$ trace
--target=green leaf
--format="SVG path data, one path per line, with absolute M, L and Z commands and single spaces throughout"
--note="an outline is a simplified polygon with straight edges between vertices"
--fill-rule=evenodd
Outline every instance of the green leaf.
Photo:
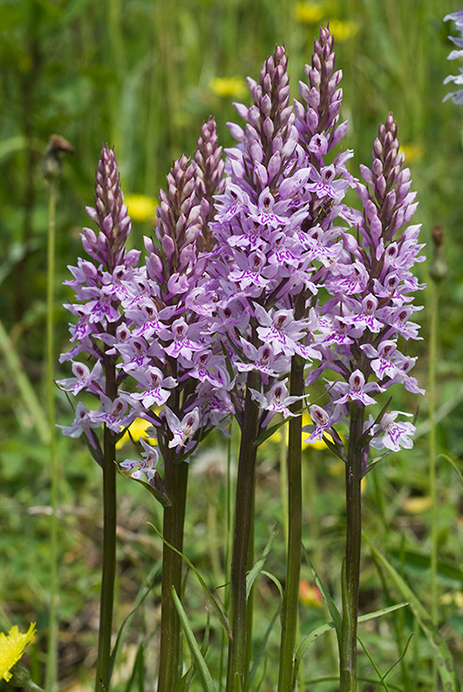
M 199 571 L 187 557 L 181 552 L 167 541 L 165 539 L 161 533 L 152 523 L 148 522 L 148 523 L 154 530 L 164 543 L 166 545 L 183 559 L 193 572 L 198 580 L 203 590 L 217 615 L 220 622 L 228 639 L 231 637 L 231 628 L 222 605 L 219 599 L 207 586 Z
M 463 485 L 463 475 L 457 465 L 454 459 L 448 455 L 444 454 L 440 454 L 438 458 L 442 458 L 449 462 L 452 467 L 456 473 L 459 479 L 461 484 Z
M 267 647 L 267 643 L 270 635 L 272 631 L 276 620 L 280 612 L 280 608 L 278 608 L 269 624 L 262 640 L 259 645 L 258 649 L 254 658 L 254 660 L 249 676 L 249 686 L 252 682 L 260 665 L 261 661 L 264 657 L 266 653 Z
M 127 615 L 119 629 L 116 640 L 111 654 L 109 668 L 109 681 L 110 681 L 114 667 L 117 654 L 123 638 L 123 633 L 126 625 L 150 592 L 155 578 L 162 565 L 162 560 L 158 560 L 152 568 L 147 578 L 139 591 L 135 600 L 133 608 L 129 614 Z M 138 658 L 138 652 L 137 654 L 137 660 Z
M 193 657 L 197 666 L 199 675 L 202 683 L 202 687 L 205 692 L 216 692 L 216 688 L 212 679 L 212 677 L 197 643 L 187 617 L 174 586 L 172 586 L 172 595 L 180 620 L 183 629 Z
M 431 620 L 428 613 L 415 594 L 400 575 L 391 564 L 384 555 L 377 550 L 367 536 L 364 537 L 370 547 L 373 557 L 377 563 L 385 569 L 396 587 L 408 601 L 411 608 L 418 622 L 423 630 L 434 653 L 437 668 L 446 692 L 456 692 L 460 689 L 457 680 L 452 656 L 443 638 L 437 628 Z
M 295 667 L 293 680 L 296 681 L 297 679 L 299 668 L 303 657 L 308 647 L 323 634 L 329 631 L 335 627 L 334 622 L 331 621 L 320 626 L 307 635 L 299 646 L 295 656 Z M 365 622 L 377 618 L 404 607 L 408 605 L 407 601 L 383 609 L 359 616 L 358 622 Z M 317 584 L 321 590 L 320 586 L 317 582 Z
M 150 484 L 142 479 L 136 478 L 128 474 L 123 473 L 119 465 L 116 464 L 118 472 L 125 478 L 138 483 L 145 487 L 156 500 L 160 502 L 163 507 L 171 507 L 171 501 L 162 489 L 155 488 Z
M 276 533 L 276 528 L 274 527 L 260 558 L 256 562 L 252 568 L 248 573 L 246 579 L 246 599 L 248 599 L 251 590 L 254 582 L 257 577 L 262 570 L 269 553 L 275 537 Z
M 144 647 L 141 642 L 138 647 L 134 664 L 130 678 L 127 683 L 125 690 L 125 692 L 131 692 L 132 689 L 135 682 L 136 677 L 138 677 L 138 691 L 143 692 L 144 668 Z
M 303 545 L 303 552 L 306 560 L 312 572 L 315 582 L 323 597 L 333 621 L 333 626 L 335 627 L 338 640 L 339 643 L 341 639 L 342 617 L 336 604 L 322 582 L 317 573 L 310 559 L 307 551 Z
M 430 556 L 418 551 L 411 550 L 389 549 L 389 554 L 395 558 L 400 558 L 402 564 L 429 570 L 431 561 Z M 437 565 L 437 570 L 439 575 L 444 576 L 455 581 L 463 582 L 463 570 L 456 564 L 445 560 L 439 559 Z
M 257 438 L 254 443 L 257 448 L 264 442 L 268 439 L 274 434 L 283 426 L 288 422 L 287 419 L 284 419 L 279 422 L 265 429 Z

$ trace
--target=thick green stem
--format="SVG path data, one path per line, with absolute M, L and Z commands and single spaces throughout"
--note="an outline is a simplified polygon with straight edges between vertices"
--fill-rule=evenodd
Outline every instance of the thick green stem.
M 96 692 L 107 692 L 109 688 L 111 643 L 114 597 L 114 586 L 116 570 L 116 521 L 117 515 L 116 492 L 116 467 L 115 438 L 110 429 L 105 425 L 104 430 L 103 471 L 103 538 L 102 561 L 102 578 L 100 598 L 100 614 L 98 644 L 98 656 L 95 688 Z M 105 356 L 106 395 L 113 401 L 117 396 L 117 389 L 114 357 Z
M 246 657 L 247 623 L 246 598 L 246 577 L 250 536 L 253 527 L 252 520 L 255 474 L 256 455 L 257 451 L 256 441 L 258 433 L 259 410 L 256 402 L 251 399 L 250 388 L 259 389 L 259 375 L 255 370 L 248 374 L 246 396 L 238 466 L 235 511 L 235 523 L 231 575 L 231 622 L 232 636 L 230 640 L 227 676 L 227 692 L 238 692 L 244 688 Z
M 158 683 L 158 692 L 172 692 L 179 678 L 180 636 L 180 622 L 172 596 L 172 585 L 178 594 L 182 592 L 182 572 L 183 558 L 164 544 L 163 553 L 161 604 L 162 608 L 161 623 L 160 660 Z M 172 504 L 164 509 L 163 534 L 166 541 L 182 553 L 183 549 L 183 540 L 188 478 L 188 464 L 184 462 L 177 463 L 175 459 L 175 451 L 169 449 L 164 459 L 165 467 L 165 476 L 164 481 L 167 495 Z
M 302 544 L 302 498 L 301 453 L 302 415 L 297 415 L 289 420 L 289 433 L 287 467 L 288 491 L 288 533 L 286 582 L 283 600 L 281 621 L 282 625 L 278 692 L 287 692 L 293 688 L 293 678 L 294 656 L 297 629 L 299 588 Z M 290 395 L 301 397 L 304 389 L 303 374 L 304 364 L 302 358 L 296 355 L 292 357 L 290 384 Z M 301 399 L 290 406 L 296 412 L 301 405 Z
M 252 638 L 254 615 L 254 584 L 248 595 L 246 606 L 247 617 L 246 628 L 246 655 L 244 671 L 244 684 L 243 689 L 247 691 L 249 683 L 249 676 L 252 658 Z M 255 561 L 255 540 L 254 531 L 250 528 L 247 565 L 247 571 L 251 570 Z M 255 522 L 255 475 L 254 477 L 254 486 L 252 494 L 252 502 L 250 526 L 254 528 Z
M 350 425 L 349 442 L 346 465 L 346 551 L 343 569 L 342 589 L 343 594 L 342 635 L 340 651 L 340 692 L 357 692 L 357 632 L 360 564 L 361 546 L 361 489 L 362 467 L 362 449 L 359 442 L 363 432 L 364 406 L 358 407 L 355 401 L 350 404 Z

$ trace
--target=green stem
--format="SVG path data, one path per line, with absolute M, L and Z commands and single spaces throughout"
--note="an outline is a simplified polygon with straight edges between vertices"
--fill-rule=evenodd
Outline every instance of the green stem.
M 340 653 L 340 692 L 357 692 L 357 629 L 361 543 L 361 489 L 362 467 L 362 449 L 359 444 L 363 429 L 364 413 L 364 406 L 358 407 L 355 401 L 350 404 L 350 423 L 349 442 L 346 465 L 346 552 L 343 567 L 343 577 L 342 581 L 343 599 L 342 630 Z
M 163 555 L 161 604 L 162 608 L 161 623 L 160 662 L 158 682 L 158 692 L 172 692 L 179 678 L 180 638 L 180 622 L 172 595 L 172 585 L 179 595 L 182 590 L 182 572 L 183 558 L 164 544 Z M 185 462 L 177 463 L 175 459 L 175 451 L 170 449 L 165 455 L 165 476 L 164 481 L 167 495 L 171 502 L 171 506 L 164 508 L 163 534 L 166 541 L 182 553 L 183 549 L 183 540 L 189 465 Z
M 299 590 L 302 542 L 302 492 L 301 457 L 302 415 L 297 415 L 290 419 L 287 464 L 288 494 L 288 530 L 286 583 L 283 600 L 281 620 L 282 624 L 278 692 L 287 692 L 293 688 L 294 683 L 293 679 L 294 657 L 297 630 Z M 304 389 L 303 374 L 304 363 L 301 357 L 296 355 L 292 357 L 290 383 L 290 395 L 301 397 Z M 291 405 L 294 412 L 301 406 L 301 399 Z
M 55 240 L 56 216 L 57 180 L 51 180 L 48 184 L 49 202 L 48 215 L 47 310 L 46 321 L 47 401 L 49 432 L 50 471 L 51 477 L 51 516 L 50 539 L 50 602 L 46 683 L 46 689 L 52 692 L 57 689 L 57 667 L 58 611 L 58 524 L 57 515 L 59 478 L 56 457 L 55 406 L 54 363 L 54 290 L 55 268 Z
M 431 503 L 431 552 L 430 559 L 431 601 L 431 620 L 437 627 L 438 615 L 438 597 L 437 580 L 438 546 L 437 505 L 436 474 L 436 457 L 437 453 L 436 442 L 435 409 L 436 397 L 435 393 L 437 349 L 438 292 L 438 286 L 432 282 L 430 335 L 429 354 L 428 390 L 427 394 L 429 405 L 429 488 Z M 438 680 L 437 667 L 434 661 L 433 666 L 433 689 L 437 690 Z
M 254 614 L 254 584 L 248 595 L 246 606 L 246 654 L 244 672 L 244 684 L 243 689 L 247 691 L 249 683 L 249 676 L 252 658 L 252 638 Z M 254 477 L 254 484 L 252 494 L 252 501 L 249 540 L 247 566 L 247 571 L 251 570 L 255 561 L 255 538 L 253 528 L 255 524 L 255 474 Z
M 95 688 L 96 692 L 105 692 L 109 691 L 111 642 L 114 600 L 114 588 L 116 569 L 116 529 L 117 523 L 116 480 L 116 462 L 115 437 L 109 428 L 105 425 L 104 430 L 103 471 L 103 531 L 102 580 L 100 598 L 100 611 L 97 670 Z M 105 356 L 106 389 L 106 396 L 113 401 L 117 396 L 117 389 L 114 357 Z
M 225 495 L 225 506 L 226 510 L 225 525 L 225 531 L 226 539 L 224 548 L 225 580 L 226 584 L 230 582 L 230 556 L 232 552 L 233 538 L 232 530 L 233 526 L 232 499 L 233 492 L 232 481 L 232 447 L 235 448 L 234 431 L 236 426 L 233 421 L 230 427 L 230 435 L 227 446 L 227 465 Z M 221 629 L 220 664 L 219 675 L 219 679 L 223 680 L 226 663 L 226 635 L 224 629 Z M 225 594 L 225 599 L 224 604 L 226 612 L 228 612 L 229 602 L 229 591 L 227 590 Z
M 243 689 L 245 676 L 247 627 L 246 592 L 246 576 L 250 535 L 253 527 L 252 520 L 256 456 L 257 451 L 256 442 L 258 433 L 259 411 L 258 407 L 251 397 L 250 388 L 259 389 L 259 374 L 255 371 L 251 371 L 248 375 L 239 457 L 236 491 L 234 536 L 231 573 L 231 588 L 230 592 L 231 608 L 231 622 L 232 636 L 229 643 L 229 652 L 227 676 L 227 692 L 238 692 Z

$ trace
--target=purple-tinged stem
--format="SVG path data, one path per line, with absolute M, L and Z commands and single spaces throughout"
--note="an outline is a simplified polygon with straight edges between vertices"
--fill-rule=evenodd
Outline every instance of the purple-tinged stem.
M 179 677 L 180 635 L 180 622 L 172 596 L 172 586 L 179 595 L 182 589 L 182 570 L 183 558 L 164 544 L 163 553 L 161 604 L 162 608 L 161 623 L 160 662 L 158 682 L 158 692 L 170 692 L 174 689 Z M 164 460 L 165 466 L 164 482 L 166 493 L 172 505 L 164 508 L 163 533 L 165 540 L 179 551 L 183 552 L 183 541 L 189 464 L 183 461 L 178 463 L 175 458 L 175 450 L 167 449 Z
M 350 405 L 350 424 L 349 441 L 346 464 L 346 549 L 342 582 L 343 598 L 342 633 L 340 651 L 340 692 L 357 692 L 357 632 L 361 543 L 361 489 L 362 467 L 362 448 L 359 442 L 362 436 L 365 409 L 354 401 Z
M 285 692 L 293 689 L 294 656 L 298 617 L 298 608 L 300 573 L 302 552 L 302 483 L 301 460 L 302 415 L 298 414 L 289 420 L 289 432 L 287 462 L 288 496 L 288 533 L 286 581 L 282 606 L 281 622 L 282 626 L 280 652 L 278 692 Z M 304 392 L 304 362 L 301 356 L 294 355 L 291 362 L 290 387 L 290 396 L 298 397 L 297 401 L 289 406 L 295 414 L 301 405 L 301 398 Z M 296 301 L 295 318 L 300 320 L 300 315 L 304 310 L 304 298 L 302 293 Z
M 259 387 L 259 374 L 255 371 L 251 371 L 248 376 L 238 467 L 235 509 L 235 523 L 231 573 L 231 624 L 232 636 L 229 643 L 229 653 L 227 677 L 227 692 L 240 692 L 244 687 L 246 660 L 247 622 L 246 595 L 246 577 L 250 536 L 253 529 L 253 509 L 255 478 L 255 469 L 257 449 L 256 442 L 258 434 L 259 409 L 256 403 L 251 397 L 250 389 Z
M 116 488 L 116 454 L 115 449 L 116 439 L 110 429 L 105 424 L 103 443 L 103 538 L 102 561 L 102 579 L 100 597 L 100 610 L 97 669 L 95 691 L 104 692 L 109 689 L 111 642 L 114 599 L 114 587 L 116 568 L 116 537 L 117 515 Z M 105 395 L 112 400 L 117 399 L 117 390 L 115 360 L 114 356 L 104 355 L 106 382 Z

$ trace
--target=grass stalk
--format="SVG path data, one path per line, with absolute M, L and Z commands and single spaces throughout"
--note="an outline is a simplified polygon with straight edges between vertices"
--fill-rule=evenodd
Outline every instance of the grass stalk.
M 437 455 L 435 409 L 436 397 L 435 391 L 436 377 L 437 343 L 438 295 L 438 285 L 431 283 L 430 327 L 429 342 L 428 398 L 429 412 L 429 486 L 431 505 L 431 535 L 430 568 L 431 619 L 434 625 L 438 625 L 438 595 L 437 580 L 438 558 L 438 518 L 436 476 L 436 463 Z M 438 680 L 437 666 L 433 663 L 433 690 L 437 690 Z
M 246 591 L 246 577 L 250 537 L 253 527 L 252 523 L 256 457 L 257 450 L 256 441 L 258 433 L 259 411 L 257 404 L 251 397 L 250 388 L 258 389 L 259 375 L 256 371 L 251 371 L 248 375 L 244 413 L 239 455 L 236 491 L 234 539 L 232 556 L 230 602 L 232 636 L 229 643 L 229 653 L 227 675 L 227 692 L 240 692 L 244 687 L 246 659 L 247 622 Z
M 38 398 L 27 374 L 23 367 L 20 359 L 14 344 L 1 321 L 0 322 L 0 350 L 3 352 L 8 370 L 14 380 L 29 418 L 33 423 L 41 444 L 49 445 L 50 427 L 46 412 Z M 18 421 L 24 425 L 23 417 L 18 411 Z
M 172 595 L 172 586 L 179 595 L 182 589 L 182 575 L 183 559 L 178 553 L 173 551 L 164 542 L 163 549 L 161 604 L 162 608 L 161 623 L 160 659 L 158 683 L 158 692 L 170 692 L 174 690 L 179 678 L 180 654 L 180 639 L 181 629 L 179 616 Z M 167 495 L 172 504 L 164 509 L 163 530 L 164 539 L 181 553 L 183 549 L 183 542 L 187 492 L 188 475 L 189 463 L 176 461 L 175 449 L 168 449 L 165 455 L 165 474 L 164 481 Z
M 51 485 L 50 554 L 50 600 L 48 634 L 48 645 L 45 688 L 53 692 L 57 689 L 58 667 L 57 653 L 58 645 L 58 604 L 59 596 L 58 573 L 58 521 L 57 517 L 59 476 L 56 455 L 55 403 L 54 366 L 55 359 L 54 350 L 54 291 L 55 267 L 56 204 L 58 188 L 58 178 L 48 179 L 48 246 L 47 269 L 46 345 L 47 379 L 46 389 L 49 432 L 48 430 Z
M 359 443 L 363 431 L 364 407 L 358 407 L 355 401 L 350 404 L 350 424 L 349 441 L 346 464 L 346 550 L 343 565 L 342 585 L 343 603 L 340 655 L 340 692 L 357 692 L 357 632 L 361 543 L 361 501 L 362 449 Z

